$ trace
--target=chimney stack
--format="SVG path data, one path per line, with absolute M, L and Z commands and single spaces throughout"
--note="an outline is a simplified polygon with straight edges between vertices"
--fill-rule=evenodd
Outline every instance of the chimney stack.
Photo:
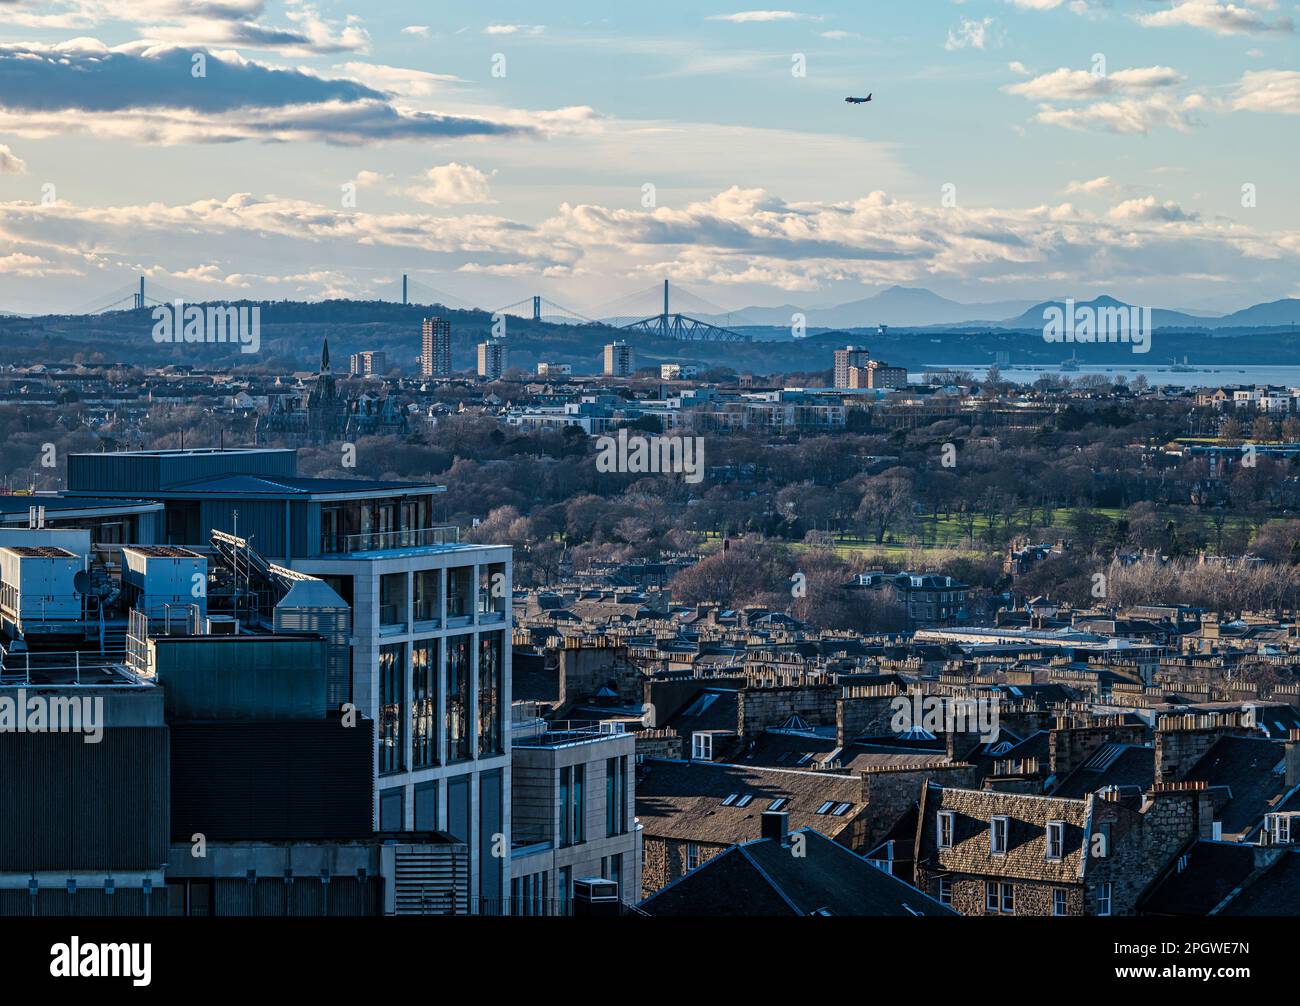
M 1292 729 L 1289 733 L 1289 738 L 1284 747 L 1285 754 L 1284 773 L 1284 785 L 1288 790 L 1300 783 L 1300 729 Z
M 764 811 L 761 816 L 761 837 L 765 839 L 774 839 L 784 846 L 788 840 L 788 813 L 784 811 Z

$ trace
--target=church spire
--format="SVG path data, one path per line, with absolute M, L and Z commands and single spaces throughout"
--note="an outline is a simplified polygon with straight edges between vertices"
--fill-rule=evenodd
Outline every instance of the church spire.
M 320 372 L 323 373 L 328 373 L 330 369 L 329 358 L 328 340 L 327 337 L 323 337 Z

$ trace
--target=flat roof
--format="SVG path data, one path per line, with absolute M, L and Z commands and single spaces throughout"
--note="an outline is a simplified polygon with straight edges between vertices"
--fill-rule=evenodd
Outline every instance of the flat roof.
M 88 457 L 110 456 L 147 457 L 182 457 L 218 455 L 287 453 L 297 453 L 293 448 L 250 447 L 211 447 L 207 448 L 197 448 L 121 451 L 70 452 L 69 456 Z
M 411 494 L 431 495 L 447 492 L 446 487 L 438 484 L 358 479 L 338 479 L 246 474 L 230 474 L 203 477 L 183 482 L 169 483 L 163 488 L 149 491 L 150 501 L 176 498 L 185 499 L 200 496 L 247 498 L 251 496 L 278 499 L 343 499 L 353 497 L 365 498 L 380 494 L 392 495 Z M 96 500 L 106 507 L 113 506 L 114 500 L 100 496 Z M 75 489 L 69 498 L 78 499 Z M 132 497 L 140 491 L 134 489 Z
M 163 504 L 153 500 L 134 498 L 111 498 L 91 496 L 68 496 L 61 493 L 57 495 L 31 494 L 0 494 L 0 513 L 18 513 L 25 516 L 31 506 L 43 506 L 48 511 L 56 510 L 77 512 L 96 510 L 108 510 L 118 512 L 133 510 L 155 511 L 163 509 Z
M 357 479 L 317 478 L 310 477 L 234 474 L 200 478 L 184 482 L 170 483 L 160 494 L 199 492 L 216 494 L 309 495 L 381 491 L 445 492 L 447 487 L 429 483 Z

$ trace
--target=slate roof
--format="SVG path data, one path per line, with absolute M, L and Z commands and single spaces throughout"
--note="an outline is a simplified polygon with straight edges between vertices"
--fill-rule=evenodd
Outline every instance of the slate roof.
M 1220 806 L 1216 804 L 1216 812 L 1225 836 L 1244 835 L 1260 822 L 1264 815 L 1274 809 L 1273 803 L 1282 796 L 1283 776 L 1274 771 L 1284 757 L 1284 744 L 1263 738 L 1230 736 L 1220 738 L 1186 774 L 1185 781 L 1205 781 L 1212 787 L 1223 787 L 1225 802 Z
M 559 703 L 559 672 L 558 665 L 547 669 L 545 657 L 539 653 L 531 653 L 515 648 L 511 664 L 512 697 L 516 701 L 533 701 L 551 703 Z
M 1256 871 L 1256 847 L 1240 843 L 1204 841 L 1197 842 L 1166 876 L 1161 879 L 1143 896 L 1138 906 L 1140 913 L 1177 916 L 1206 916 Z
M 1300 916 L 1300 850 L 1292 850 L 1282 855 L 1275 864 L 1247 885 L 1246 889 L 1233 898 L 1218 914 L 1229 916 Z
M 790 733 L 768 730 L 761 734 L 744 757 L 744 764 L 755 767 L 790 768 L 810 767 L 815 763 L 819 763 L 838 748 L 835 735 L 825 736 L 812 735 L 805 733 Z
M 663 725 L 678 731 L 684 737 L 689 737 L 693 732 L 713 730 L 739 732 L 739 690 L 710 687 L 702 689 Z
M 641 903 L 640 908 L 652 916 L 806 916 L 819 913 L 835 916 L 951 916 L 957 914 L 921 891 L 875 867 L 862 857 L 808 827 L 794 833 L 803 837 L 803 857 L 793 856 L 791 844 L 768 838 L 742 843 L 715 857 Z
M 725 845 L 761 837 L 761 815 L 779 798 L 787 802 L 778 808 L 787 812 L 791 831 L 809 826 L 834 839 L 840 836 L 865 807 L 860 778 L 830 773 L 761 768 L 722 763 L 646 759 L 636 783 L 636 813 L 646 836 Z M 839 816 L 830 812 L 816 813 L 830 802 L 832 811 L 847 803 L 847 807 Z M 729 805 L 722 803 L 730 796 L 735 797 Z M 742 807 L 740 803 L 747 795 L 750 799 Z
M 1033 758 L 1039 759 L 1041 765 L 1047 765 L 1050 754 L 1050 732 L 1046 730 L 1038 730 L 1014 745 L 1000 757 L 1001 759 L 1016 760 L 1023 760 Z
M 942 871 L 1061 883 L 1077 883 L 1081 880 L 1090 801 L 1003 792 L 941 787 L 931 783 L 923 791 L 922 817 L 919 823 L 920 859 Z M 1047 860 L 1046 823 L 1059 820 L 1065 822 L 1063 856 L 1058 860 Z M 990 849 L 991 819 L 996 816 L 1008 817 L 1007 852 L 995 855 Z M 951 848 L 937 847 L 938 811 L 955 812 L 953 844 Z
M 1090 758 L 1060 781 L 1050 794 L 1055 797 L 1080 799 L 1107 786 L 1138 787 L 1145 793 L 1155 781 L 1155 748 L 1127 744 L 1109 743 L 1101 746 Z

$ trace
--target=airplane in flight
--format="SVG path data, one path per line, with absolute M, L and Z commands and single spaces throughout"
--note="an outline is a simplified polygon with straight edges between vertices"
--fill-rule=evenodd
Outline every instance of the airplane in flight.
M 868 93 L 867 97 L 845 97 L 845 102 L 853 104 L 859 104 L 869 102 L 872 100 L 872 94 Z

